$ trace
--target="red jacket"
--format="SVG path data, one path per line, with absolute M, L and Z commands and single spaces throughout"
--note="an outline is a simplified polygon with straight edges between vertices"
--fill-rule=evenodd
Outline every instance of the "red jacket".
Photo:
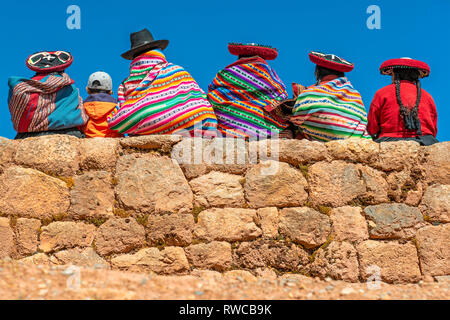
M 368 132 L 374 137 L 417 137 L 417 131 L 409 131 L 405 129 L 403 119 L 400 113 L 400 108 L 396 96 L 395 84 L 392 84 L 379 90 L 375 95 L 370 107 L 368 118 Z M 437 134 L 437 110 L 433 99 L 429 93 L 422 89 L 421 101 L 419 105 L 419 118 L 421 122 L 422 135 L 433 135 L 435 138 Z M 401 96 L 403 104 L 408 107 L 414 107 L 417 97 L 417 89 L 414 83 L 407 81 L 401 81 Z

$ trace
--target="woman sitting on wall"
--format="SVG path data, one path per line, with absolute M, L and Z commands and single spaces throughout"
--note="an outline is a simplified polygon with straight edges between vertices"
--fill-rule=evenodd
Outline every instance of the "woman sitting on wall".
M 368 130 L 376 142 L 381 142 L 405 140 L 417 141 L 422 145 L 430 145 L 438 142 L 436 138 L 437 130 L 437 113 L 435 104 L 430 94 L 421 88 L 421 84 L 419 79 L 429 76 L 430 72 L 430 68 L 426 63 L 408 58 L 389 60 L 382 64 L 380 70 L 383 75 L 391 75 L 393 83 L 381 89 L 376 93 L 371 105 L 369 113 L 369 117 Z

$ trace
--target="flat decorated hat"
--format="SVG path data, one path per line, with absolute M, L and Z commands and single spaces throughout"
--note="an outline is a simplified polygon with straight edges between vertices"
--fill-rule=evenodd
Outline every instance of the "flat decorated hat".
M 241 56 L 259 56 L 265 60 L 273 60 L 277 58 L 278 54 L 277 49 L 270 46 L 255 44 L 257 43 L 249 43 L 245 44 L 241 43 L 229 43 L 228 47 L 229 51 L 232 55 Z
M 341 72 L 351 72 L 354 68 L 354 64 L 349 62 L 342 58 L 336 55 L 332 54 L 326 54 L 319 52 L 311 51 L 309 54 L 310 60 L 315 64 L 322 67 Z
M 393 75 L 393 69 L 414 69 L 418 70 L 420 74 L 420 78 L 428 77 L 430 73 L 430 69 L 429 65 L 424 62 L 406 57 L 405 58 L 395 59 L 391 59 L 383 63 L 380 68 L 381 75 Z
M 26 63 L 27 67 L 33 71 L 40 73 L 44 73 L 61 72 L 68 68 L 72 64 L 73 60 L 73 56 L 69 52 L 63 51 L 43 51 L 31 55 L 27 59 Z

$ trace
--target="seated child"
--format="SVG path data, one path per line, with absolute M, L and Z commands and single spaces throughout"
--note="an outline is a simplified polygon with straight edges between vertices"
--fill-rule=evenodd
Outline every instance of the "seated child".
M 295 124 L 306 139 L 325 142 L 333 140 L 341 140 L 351 138 L 359 138 L 370 139 L 370 135 L 367 132 L 367 114 L 359 92 L 355 89 L 345 75 L 345 72 L 351 72 L 355 65 L 333 54 L 325 54 L 318 52 L 311 52 L 309 56 L 312 62 L 316 64 L 316 74 L 317 84 L 304 90 L 299 94 L 294 107 L 291 122 Z
M 86 89 L 89 96 L 85 99 L 84 104 L 85 109 L 90 119 L 87 123 L 83 130 L 87 138 L 104 137 L 110 137 L 114 138 L 124 136 L 109 129 L 108 126 L 107 118 L 117 105 L 117 100 L 111 96 L 113 95 L 112 87 L 112 80 L 109 74 L 102 72 L 96 72 L 89 77 L 88 84 Z
M 26 62 L 26 66 L 37 73 L 31 79 L 19 77 L 11 77 L 8 82 L 9 88 L 8 104 L 14 128 L 18 133 L 15 139 L 21 139 L 43 135 L 66 134 L 81 138 L 85 136 L 80 129 L 88 120 L 79 91 L 74 85 L 74 81 L 64 72 L 72 64 L 73 58 L 70 53 L 62 51 L 54 52 L 41 52 L 31 55 Z
M 436 138 L 437 132 L 437 112 L 435 104 L 431 95 L 422 88 L 419 79 L 426 77 L 430 74 L 430 68 L 426 63 L 408 58 L 389 60 L 382 64 L 380 70 L 383 75 L 388 75 L 392 76 L 392 84 L 381 89 L 376 93 L 371 105 L 369 113 L 369 117 L 368 130 L 376 142 L 383 142 L 405 140 L 412 140 L 424 145 L 430 145 L 438 142 Z

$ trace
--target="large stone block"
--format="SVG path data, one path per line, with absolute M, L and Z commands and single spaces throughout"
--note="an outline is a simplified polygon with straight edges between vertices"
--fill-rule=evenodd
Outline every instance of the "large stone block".
M 310 267 L 310 271 L 311 275 L 317 276 L 323 279 L 330 277 L 336 280 L 342 280 L 350 282 L 358 282 L 359 278 L 359 266 L 357 252 L 353 245 L 347 242 L 341 242 L 335 241 L 323 249 L 319 249 L 315 256 L 314 260 Z
M 309 263 L 309 256 L 307 252 L 296 245 L 292 243 L 285 243 L 280 241 L 266 240 L 257 240 L 257 241 L 241 243 L 234 252 L 234 263 L 237 267 L 244 268 L 253 269 L 270 267 L 282 271 L 288 271 L 297 272 L 302 271 L 304 267 Z
M 251 208 L 278 207 L 292 207 L 304 205 L 308 197 L 307 190 L 307 182 L 301 172 L 291 167 L 287 164 L 282 162 L 278 162 L 270 160 L 252 167 L 248 172 L 245 178 L 245 194 Z
M 379 144 L 371 140 L 366 139 L 354 138 L 349 139 L 331 141 L 329 142 L 325 143 L 331 158 L 335 160 L 344 160 L 359 163 L 371 164 L 375 164 L 378 160 L 379 154 Z
M 86 224 L 82 222 L 55 222 L 42 228 L 42 232 L 40 236 L 40 244 L 39 249 L 46 253 L 53 252 L 65 249 L 69 249 L 79 247 L 87 247 L 91 246 L 95 235 L 96 228 L 92 225 Z
M 384 242 L 369 240 L 359 244 L 357 248 L 360 264 L 360 274 L 363 280 L 367 280 L 376 274 L 377 269 L 380 271 L 381 280 L 388 283 L 411 283 L 418 282 L 421 278 L 416 247 L 410 243 L 402 244 L 394 242 Z
M 279 219 L 280 221 L 278 209 L 274 207 L 268 208 L 262 208 L 257 210 L 257 217 L 256 224 L 261 228 L 262 232 L 263 238 L 268 239 L 276 239 L 279 234 Z
M 290 140 L 278 140 L 279 146 L 279 161 L 288 163 L 294 166 L 304 165 L 310 163 L 321 161 L 327 159 L 327 149 L 323 143 L 315 141 L 309 141 L 305 139 L 301 140 L 292 139 Z
M 302 245 L 308 248 L 315 248 L 325 243 L 331 231 L 331 227 L 330 218 L 326 215 L 318 212 L 310 208 L 304 207 L 302 208 L 288 208 L 281 210 L 280 219 L 280 234 L 287 237 L 293 241 Z
M 377 166 L 384 171 L 399 171 L 417 166 L 419 163 L 419 156 L 420 146 L 417 142 L 409 141 L 400 141 L 396 142 L 382 142 L 380 145 L 380 149 L 379 160 Z
M 191 244 L 192 240 L 192 235 L 195 223 L 194 218 L 191 214 L 172 214 L 170 215 L 152 215 L 148 218 L 148 222 L 146 226 L 147 240 L 150 244 L 155 245 L 163 244 L 167 246 L 186 246 Z
M 364 213 L 369 221 L 369 234 L 372 239 L 389 239 L 412 238 L 417 230 L 424 225 L 423 216 L 418 208 L 408 206 L 404 204 L 397 204 L 382 204 L 374 206 L 369 206 L 364 209 Z
M 41 225 L 41 221 L 36 219 L 18 218 L 15 226 L 16 246 L 16 252 L 19 257 L 24 257 L 29 256 L 36 253 L 39 245 L 39 233 Z
M 111 183 L 112 177 L 110 173 L 103 171 L 92 171 L 76 177 L 74 179 L 74 185 L 70 192 L 71 198 L 71 206 L 69 210 L 70 215 L 75 219 L 98 218 L 107 218 L 113 216 L 115 196 Z
M 26 139 L 19 142 L 15 158 L 15 163 L 21 165 L 34 168 L 44 172 L 59 176 L 64 176 L 66 177 L 74 175 L 79 169 L 80 160 L 79 147 L 80 139 L 66 135 L 52 135 Z
M 174 145 L 182 141 L 183 137 L 180 135 L 148 135 L 146 136 L 141 136 L 122 138 L 120 141 L 121 146 L 124 148 L 132 148 L 146 150 L 159 150 L 165 153 L 171 152 Z
M 112 218 L 100 226 L 95 237 L 95 246 L 98 253 L 103 256 L 118 253 L 127 253 L 135 249 L 142 247 L 145 243 L 145 231 L 143 226 L 139 224 L 132 218 L 125 218 L 121 219 L 117 218 Z
M 54 254 L 50 259 L 50 263 L 57 265 L 73 265 L 81 267 L 109 269 L 110 267 L 109 263 L 99 256 L 93 249 L 89 247 L 90 248 L 78 248 L 61 251 Z
M 186 255 L 189 262 L 192 267 L 201 269 L 216 270 L 222 272 L 231 269 L 232 257 L 232 252 L 231 245 L 227 242 L 218 242 L 214 241 L 206 244 L 198 244 L 187 247 L 185 250 Z
M 14 248 L 14 234 L 12 229 L 10 226 L 10 219 L 8 218 L 0 217 L 0 259 L 7 257 L 10 257 L 13 252 Z
M 218 241 L 227 241 L 231 242 L 238 241 L 249 241 L 260 237 L 262 233 L 261 229 L 255 224 L 256 216 L 256 211 L 248 209 L 228 209 L 211 209 L 201 212 L 198 217 L 198 223 L 195 229 L 194 234 L 197 238 L 209 241 L 217 240 Z
M 351 207 L 347 206 L 338 208 L 332 210 L 330 216 L 332 224 L 332 231 L 334 240 L 339 241 L 360 242 L 368 239 L 369 238 L 367 222 L 362 214 L 362 209 L 359 207 Z
M 13 162 L 16 149 L 17 142 L 13 140 L 5 139 L 7 138 L 0 137 L 0 174 L 3 170 L 3 169 Z
M 442 222 L 446 223 L 450 222 L 450 185 L 435 185 L 428 187 L 423 197 L 420 209 L 428 221 L 437 222 Z
M 250 162 L 249 157 L 248 143 L 243 139 L 226 139 L 220 138 L 212 139 L 190 138 L 186 138 L 172 148 L 172 159 L 176 160 L 180 165 L 188 179 L 192 179 L 208 173 L 212 171 L 216 171 L 233 174 L 240 175 L 245 173 Z
M 432 183 L 447 185 L 450 185 L 450 142 L 445 142 L 439 143 L 428 147 L 424 147 L 423 151 L 425 159 L 423 166 L 425 171 L 426 181 L 431 184 Z
M 450 275 L 450 223 L 438 226 L 429 226 L 421 229 L 417 232 L 416 237 L 419 255 L 420 264 L 424 275 L 439 276 Z
M 176 247 L 167 247 L 161 251 L 156 248 L 151 248 L 143 249 L 132 255 L 124 255 L 113 258 L 111 262 L 114 268 L 123 269 L 136 272 L 153 272 L 159 274 L 169 275 L 172 274 L 187 273 L 189 270 L 189 263 L 182 248 Z
M 212 207 L 244 207 L 245 205 L 244 190 L 241 184 L 242 176 L 235 175 L 219 172 L 210 172 L 210 173 L 190 181 L 190 185 L 195 195 L 195 205 L 199 207 L 203 207 L 207 208 Z
M 360 171 L 356 165 L 343 162 L 344 161 L 334 161 L 330 163 L 320 162 L 312 165 L 309 170 L 310 196 L 312 201 L 316 204 L 337 207 L 343 206 L 347 204 L 351 201 L 366 194 L 366 187 Z
M 67 212 L 70 203 L 69 198 L 69 189 L 64 181 L 48 176 L 38 171 L 31 169 L 16 167 L 9 167 L 0 177 L 0 212 L 9 215 L 15 215 L 21 217 L 38 218 L 36 219 L 50 218 Z
M 116 171 L 116 175 L 118 183 L 116 187 L 116 193 L 119 200 L 124 206 L 137 212 L 162 214 L 165 213 L 184 213 L 191 212 L 193 207 L 193 194 L 178 164 L 167 157 L 158 157 L 150 155 L 127 155 L 119 159 Z
M 80 165 L 81 169 L 86 170 L 112 170 L 116 165 L 119 154 L 120 145 L 119 144 L 119 139 L 111 138 L 94 138 L 90 139 L 85 139 L 81 140 L 80 145 Z

